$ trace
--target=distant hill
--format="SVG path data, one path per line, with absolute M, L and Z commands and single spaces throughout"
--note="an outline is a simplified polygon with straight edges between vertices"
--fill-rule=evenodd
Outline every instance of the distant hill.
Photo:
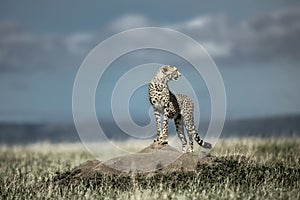
M 80 140 L 76 132 L 74 125 L 66 124 L 37 124 L 27 123 L 23 124 L 17 123 L 0 123 L 0 143 L 11 144 L 25 144 L 43 141 L 46 141 L 54 143 L 63 142 L 75 142 Z
M 248 119 L 229 121 L 225 122 L 224 128 L 223 130 L 222 137 L 247 137 L 251 136 L 260 137 L 281 137 L 300 136 L 300 115 L 294 115 L 292 116 L 281 116 L 264 118 Z
M 67 142 L 79 142 L 80 140 L 75 128 L 74 124 L 35 124 L 5 123 L 0 123 L 0 144 L 26 144 L 44 141 L 47 141 L 52 143 Z M 223 138 L 230 137 L 247 137 L 251 136 L 256 137 L 281 137 L 300 136 L 300 115 L 296 115 L 292 116 L 282 116 L 265 118 L 255 119 L 231 120 L 226 121 L 224 127 L 221 137 Z M 108 138 L 115 140 L 125 140 L 130 138 L 126 134 L 122 133 L 120 129 L 113 123 L 106 123 L 104 131 L 106 132 Z M 209 123 L 202 123 L 205 127 Z

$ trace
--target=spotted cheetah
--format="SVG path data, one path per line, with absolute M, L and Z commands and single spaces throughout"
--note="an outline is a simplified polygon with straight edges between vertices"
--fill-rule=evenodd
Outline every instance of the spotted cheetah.
M 193 152 L 193 139 L 201 146 L 209 149 L 212 147 L 211 144 L 202 140 L 199 135 L 195 128 L 194 121 L 194 105 L 191 99 L 187 96 L 183 94 L 174 94 L 170 91 L 168 86 L 168 82 L 172 80 L 176 81 L 181 75 L 181 74 L 175 66 L 166 65 L 161 67 L 151 81 L 148 90 L 149 100 L 153 108 L 156 119 L 157 135 L 155 142 L 157 142 L 160 144 L 167 144 L 168 142 L 167 136 L 168 128 L 168 119 L 174 119 L 176 127 L 176 131 L 182 143 L 182 152 Z M 187 148 L 187 141 L 184 132 L 184 127 L 186 128 L 189 139 L 189 148 Z M 163 128 L 161 131 L 161 115 L 163 115 Z

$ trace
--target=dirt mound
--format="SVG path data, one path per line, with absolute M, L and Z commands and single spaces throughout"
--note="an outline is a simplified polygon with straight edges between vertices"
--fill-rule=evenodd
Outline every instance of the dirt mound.
M 96 160 L 87 161 L 79 165 L 69 172 L 66 172 L 56 177 L 56 181 L 63 182 L 71 182 L 80 179 L 93 178 L 99 175 L 130 175 L 133 173 L 143 174 L 149 176 L 149 175 L 161 172 L 163 173 L 176 172 L 184 171 L 189 172 L 191 171 L 196 172 L 199 165 L 212 166 L 219 163 L 217 157 L 196 153 L 187 153 L 183 154 L 176 149 L 169 145 L 161 145 L 154 143 L 135 154 L 128 155 L 114 158 L 107 161 L 103 162 Z
M 147 147 L 143 149 L 139 152 L 137 153 L 152 153 L 160 151 L 168 151 L 173 152 L 180 153 L 177 149 L 167 144 L 165 145 L 161 145 L 155 142 L 153 143 Z
M 180 157 L 183 154 L 177 150 L 169 145 L 161 145 L 156 143 L 152 143 L 151 145 L 145 148 L 139 152 L 135 154 L 128 155 L 114 158 L 107 161 L 103 163 L 105 165 L 111 168 L 115 169 L 119 171 L 126 172 L 143 173 L 155 171 L 164 168 L 172 163 Z

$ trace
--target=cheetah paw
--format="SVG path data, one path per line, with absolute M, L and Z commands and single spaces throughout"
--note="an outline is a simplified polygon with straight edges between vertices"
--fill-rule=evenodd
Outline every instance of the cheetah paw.
M 187 148 L 186 145 L 183 145 L 182 148 L 182 153 L 186 153 L 187 152 Z
M 194 151 L 195 150 L 191 147 L 190 146 L 187 150 L 188 153 L 193 153 Z
M 160 141 L 159 144 L 164 145 L 168 144 L 168 141 L 166 140 L 162 141 Z

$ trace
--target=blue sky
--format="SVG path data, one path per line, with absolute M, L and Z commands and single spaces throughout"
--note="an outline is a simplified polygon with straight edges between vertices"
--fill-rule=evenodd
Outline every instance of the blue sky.
M 229 119 L 296 114 L 300 113 L 299 89 L 300 83 L 299 77 L 300 73 L 299 61 L 300 57 L 300 4 L 295 1 L 266 0 L 228 1 L 215 2 L 207 1 L 194 1 L 184 2 L 180 0 L 170 1 L 87 1 L 69 0 L 61 1 L 55 0 L 43 1 L 33 0 L 21 1 L 1 0 L 0 12 L 0 121 L 60 122 L 72 120 L 71 99 L 73 83 L 78 69 L 85 56 L 101 41 L 114 34 L 127 29 L 147 26 L 166 27 L 180 31 L 192 37 L 205 47 L 216 63 L 220 70 L 224 80 L 228 101 L 228 110 L 227 115 Z M 199 101 L 203 106 L 201 116 L 208 118 L 210 113 L 208 96 L 205 86 L 201 85 L 196 90 L 199 94 Z M 107 88 L 111 88 L 115 82 L 110 81 L 122 75 L 118 69 L 120 62 L 115 64 L 102 84 Z M 107 108 L 110 95 L 108 91 L 107 96 L 102 93 L 97 95 L 98 99 L 105 98 L 107 106 L 96 105 L 103 118 L 111 118 L 110 112 Z M 139 103 L 132 111 L 136 118 L 148 113 L 148 102 Z M 154 61 L 158 54 L 150 52 L 139 62 Z M 146 87 L 136 92 L 137 103 L 146 91 Z M 172 64 L 178 60 L 162 54 L 162 59 L 157 61 L 168 62 L 168 58 L 172 59 Z M 127 64 L 132 63 L 128 57 Z M 188 77 L 190 72 L 186 71 Z

